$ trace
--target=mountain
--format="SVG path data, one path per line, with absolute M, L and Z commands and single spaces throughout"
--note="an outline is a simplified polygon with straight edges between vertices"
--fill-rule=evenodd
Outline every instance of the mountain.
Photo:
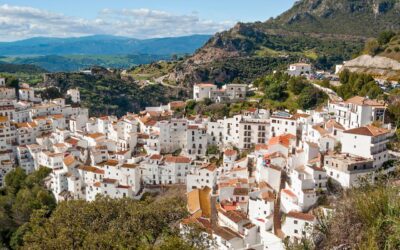
M 25 64 L 16 64 L 0 62 L 0 72 L 9 73 L 18 73 L 35 74 L 48 72 L 46 70 L 40 67 L 35 65 Z
M 303 32 L 356 35 L 364 37 L 369 36 L 377 36 L 381 30 L 400 30 L 400 0 L 304 0 L 302 1 L 297 1 L 293 7 L 275 19 L 270 20 L 265 24 L 271 28 L 278 28 L 286 30 L 295 31 L 301 30 Z
M 95 36 L 68 38 L 57 38 L 39 37 L 13 42 L 4 42 L 0 43 L 0 55 L 6 56 L 49 55 L 115 55 L 138 54 L 163 55 L 180 54 L 190 54 L 203 45 L 211 37 L 208 35 L 196 35 L 180 37 L 160 38 L 142 40 L 124 37 L 100 35 Z
M 255 79 L 277 68 L 284 69 L 288 63 L 301 60 L 311 62 L 321 69 L 332 69 L 335 64 L 351 59 L 360 53 L 368 37 L 375 36 L 380 32 L 387 29 L 392 30 L 400 30 L 400 0 L 300 0 L 295 3 L 293 7 L 276 18 L 264 22 L 246 23 L 239 23 L 229 30 L 224 32 L 218 33 L 191 57 L 177 65 L 174 71 L 168 75 L 168 80 L 180 83 L 187 83 L 192 84 L 199 81 L 212 81 L 218 83 L 235 81 L 249 83 Z

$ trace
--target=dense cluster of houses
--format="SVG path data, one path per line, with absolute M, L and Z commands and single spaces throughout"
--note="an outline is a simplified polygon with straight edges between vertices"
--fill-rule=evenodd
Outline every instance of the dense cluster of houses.
M 129 113 L 119 118 L 113 116 L 89 117 L 87 109 L 80 107 L 79 89 L 72 89 L 67 92 L 70 105 L 65 99 L 43 100 L 35 95 L 35 90 L 23 84 L 17 94 L 14 88 L 7 88 L 0 78 L 0 187 L 3 183 L 4 176 L 18 165 L 29 173 L 42 166 L 53 170 L 45 182 L 58 201 L 74 199 L 92 200 L 101 195 L 117 198 L 128 197 L 138 200 L 143 193 L 152 188 L 179 185 L 186 189 L 190 216 L 181 223 L 183 234 L 189 228 L 185 226 L 194 223 L 205 229 L 205 233 L 211 236 L 217 249 L 283 249 L 282 239 L 288 237 L 293 240 L 309 235 L 317 220 L 313 212 L 317 206 L 318 198 L 326 191 L 329 179 L 345 188 L 359 185 L 360 177 L 373 181 L 374 174 L 392 158 L 386 146 L 393 131 L 384 121 L 386 107 L 384 103 L 361 97 L 355 97 L 340 103 L 331 102 L 321 110 L 299 111 L 295 114 L 252 108 L 232 117 L 216 120 L 203 116 L 177 117 L 173 114 L 185 108 L 186 103 L 179 101 L 158 107 L 149 107 L 137 114 Z M 239 100 L 245 97 L 246 86 L 229 84 L 220 91 L 215 85 L 199 84 L 194 86 L 194 100 L 209 98 L 214 101 Z M 217 152 L 211 152 L 210 148 L 218 148 Z M 393 169 L 383 168 L 387 173 Z

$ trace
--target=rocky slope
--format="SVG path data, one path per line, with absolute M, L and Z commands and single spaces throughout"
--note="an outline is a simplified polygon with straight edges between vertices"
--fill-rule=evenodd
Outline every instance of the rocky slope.
M 376 36 L 381 30 L 396 30 L 400 29 L 400 0 L 304 0 L 296 2 L 292 8 L 275 19 L 267 21 L 267 25 L 277 28 L 281 28 L 289 30 L 296 30 L 300 29 L 307 32 L 314 32 L 357 35 L 360 36 Z
M 275 19 L 271 19 L 265 22 L 247 23 L 239 23 L 230 30 L 215 35 L 200 49 L 194 55 L 178 65 L 168 76 L 169 81 L 175 81 L 181 84 L 190 85 L 198 81 L 211 81 L 219 83 L 232 81 L 249 82 L 273 69 L 272 65 L 284 68 L 287 63 L 301 59 L 311 61 L 320 68 L 329 69 L 335 64 L 344 60 L 348 60 L 355 54 L 360 52 L 366 39 L 385 29 L 395 30 L 400 29 L 400 0 L 300 0 L 292 8 Z M 247 68 L 260 68 L 257 75 Z M 248 75 L 249 70 L 253 74 Z
M 352 72 L 366 73 L 382 79 L 400 81 L 400 64 L 398 61 L 385 57 L 379 56 L 363 55 L 350 61 L 346 62 L 344 68 L 348 69 Z

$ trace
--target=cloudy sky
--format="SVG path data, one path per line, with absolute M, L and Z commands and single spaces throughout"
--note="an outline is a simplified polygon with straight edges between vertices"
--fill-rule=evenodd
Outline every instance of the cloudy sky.
M 195 34 L 211 34 L 229 28 L 239 21 L 245 22 L 254 21 L 264 21 L 279 14 L 293 5 L 294 0 L 78 0 L 13 0 L 6 1 L 0 0 L 0 41 L 11 41 L 40 36 L 59 37 L 84 36 L 98 34 L 118 35 L 139 38 L 146 38 L 176 36 Z

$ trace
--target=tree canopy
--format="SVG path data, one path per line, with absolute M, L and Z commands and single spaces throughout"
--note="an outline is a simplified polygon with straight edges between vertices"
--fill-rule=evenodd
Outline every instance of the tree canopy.
M 43 180 L 49 173 L 49 169 L 45 168 L 41 168 L 29 175 L 25 174 L 24 170 L 20 168 L 17 168 L 5 176 L 5 187 L 0 190 L 0 246 L 10 246 L 10 240 L 12 245 L 14 240 L 19 241 L 18 237 L 15 233 L 19 227 L 23 225 L 30 220 L 31 215 L 37 210 L 41 210 L 49 212 L 55 208 L 56 204 L 55 200 L 52 194 L 43 187 Z

